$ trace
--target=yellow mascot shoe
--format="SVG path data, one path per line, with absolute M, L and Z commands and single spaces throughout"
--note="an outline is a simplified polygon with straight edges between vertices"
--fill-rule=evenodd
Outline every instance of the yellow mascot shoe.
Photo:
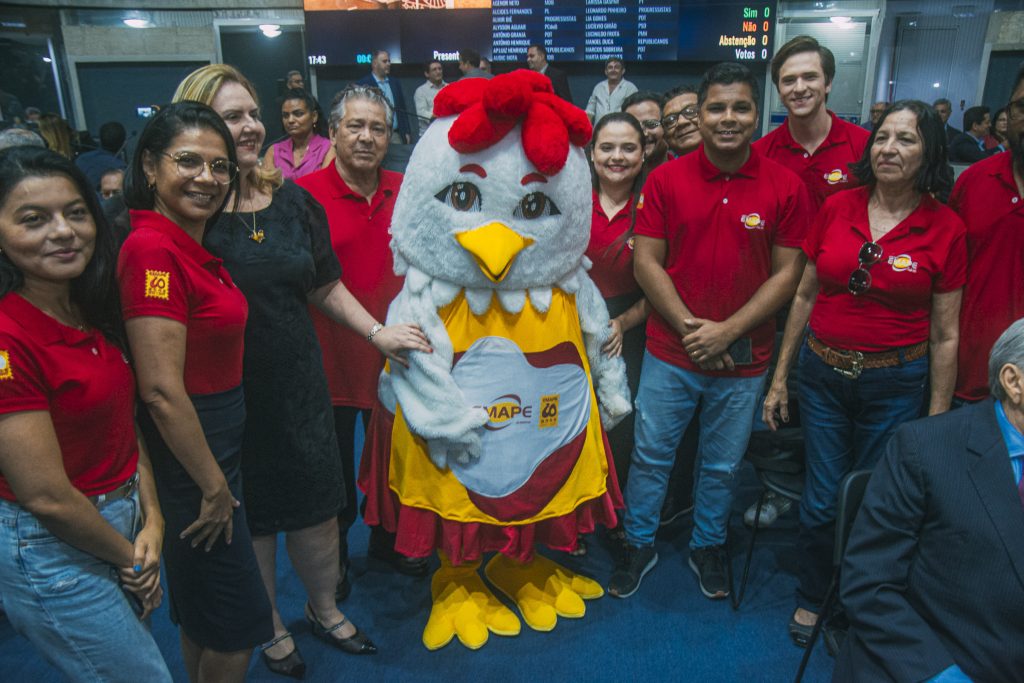
M 603 595 L 603 591 L 591 580 L 578 575 L 540 555 L 536 555 L 532 561 L 524 565 L 519 564 L 502 555 L 497 555 L 486 565 L 485 574 L 494 586 L 516 603 L 527 625 L 538 631 L 552 631 L 557 623 L 557 617 L 579 618 L 585 615 L 585 607 L 582 598 L 592 599 Z
M 505 636 L 517 635 L 520 631 L 519 619 L 493 595 L 483 582 L 478 573 L 480 561 L 473 562 L 454 567 L 443 554 L 439 553 L 441 557 L 441 568 L 432 576 L 431 587 L 433 606 L 421 639 L 428 650 L 436 650 L 448 644 L 455 636 L 467 648 L 475 650 L 486 644 L 490 632 Z

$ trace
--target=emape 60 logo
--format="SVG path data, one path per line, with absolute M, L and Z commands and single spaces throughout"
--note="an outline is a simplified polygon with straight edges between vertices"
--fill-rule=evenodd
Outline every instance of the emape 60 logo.
M 541 402 L 540 415 L 538 425 L 540 429 L 552 427 L 557 427 L 559 415 L 559 393 L 552 395 L 546 395 L 541 397 Z
M 492 431 L 498 431 L 506 428 L 512 424 L 519 418 L 529 420 L 532 416 L 532 406 L 523 406 L 520 396 L 514 394 L 505 394 L 491 401 L 489 405 L 483 407 L 487 411 L 489 420 L 485 428 Z

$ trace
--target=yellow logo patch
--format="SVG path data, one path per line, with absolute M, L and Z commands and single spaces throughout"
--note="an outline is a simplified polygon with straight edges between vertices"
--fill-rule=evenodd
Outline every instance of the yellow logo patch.
M 824 179 L 831 185 L 847 182 L 847 175 L 840 169 L 833 169 L 832 171 L 824 175 Z
M 748 230 L 763 229 L 765 228 L 765 224 L 761 216 L 757 213 L 752 213 L 748 214 L 744 214 L 741 218 L 744 227 Z
M 918 262 L 914 261 L 910 255 L 906 254 L 899 254 L 901 255 L 890 256 L 888 262 L 892 267 L 893 270 L 897 272 L 910 271 L 908 272 L 916 273 L 918 268 Z
M 5 350 L 0 350 L 0 380 L 8 380 L 13 378 L 13 372 L 10 364 L 9 353 Z
M 165 271 L 146 270 L 145 297 L 161 299 L 165 300 L 169 299 L 169 291 L 170 273 Z
M 559 394 L 541 396 L 541 406 L 538 427 L 540 429 L 552 427 L 557 427 L 559 414 Z

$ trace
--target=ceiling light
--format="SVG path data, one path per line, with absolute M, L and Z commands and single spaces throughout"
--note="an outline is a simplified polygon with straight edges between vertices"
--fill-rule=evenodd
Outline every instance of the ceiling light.
M 124 24 L 132 28 L 140 29 L 153 27 L 153 24 L 149 20 L 140 18 L 130 18 L 122 20 Z
M 934 82 L 932 86 L 932 87 L 937 89 L 938 88 L 940 87 L 940 82 Z
M 830 21 L 835 24 L 848 24 L 852 21 L 852 17 L 848 16 L 831 16 Z
M 52 61 L 52 59 L 51 58 L 47 56 L 43 56 L 42 59 L 45 63 L 51 63 Z
M 259 30 L 267 37 L 273 38 L 281 35 L 280 25 L 276 24 L 259 24 Z

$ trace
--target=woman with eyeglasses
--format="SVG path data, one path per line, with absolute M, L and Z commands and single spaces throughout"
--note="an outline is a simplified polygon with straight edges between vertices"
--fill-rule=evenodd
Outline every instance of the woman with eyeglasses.
M 121 249 L 118 265 L 122 310 L 137 377 L 139 394 L 146 407 L 138 417 L 151 456 L 165 522 L 164 557 L 173 620 L 178 626 L 185 667 L 191 681 L 243 681 L 253 648 L 274 635 L 270 603 L 259 572 L 241 500 L 240 459 L 246 415 L 242 384 L 243 339 L 248 307 L 245 299 L 221 261 L 203 247 L 205 232 L 221 213 L 229 193 L 239 187 L 234 140 L 219 116 L 206 105 L 190 102 L 166 106 L 149 121 L 138 142 L 123 192 L 133 227 Z
M 160 558 L 164 522 L 159 510 L 150 461 L 135 429 L 135 381 L 124 350 L 114 271 L 118 247 L 86 177 L 67 158 L 46 149 L 22 147 L 0 151 L 0 546 L 0 603 L 14 629 L 26 637 L 46 660 L 72 681 L 171 681 L 166 665 L 143 619 L 161 603 Z
M 991 133 L 985 137 L 984 143 L 986 150 L 997 148 L 1000 153 L 1009 149 L 1008 135 L 1009 107 L 1003 107 L 993 115 L 992 120 Z
M 611 357 L 622 356 L 625 362 L 631 394 L 635 396 L 639 383 L 640 369 L 645 343 L 644 324 L 650 312 L 649 305 L 633 274 L 633 235 L 636 219 L 636 197 L 644 181 L 645 141 L 642 125 L 633 115 L 623 112 L 613 112 L 603 116 L 595 125 L 592 139 L 591 164 L 594 189 L 591 236 L 586 255 L 594 263 L 590 273 L 608 307 L 612 332 L 602 350 Z M 625 485 L 633 444 L 633 417 L 631 414 L 607 434 L 620 486 Z M 586 548 L 581 539 L 577 554 L 585 554 Z M 620 531 L 611 531 L 614 539 L 624 538 Z
M 804 245 L 807 263 L 786 324 L 776 370 L 764 403 L 763 418 L 773 431 L 788 420 L 786 375 L 799 356 L 799 399 L 806 451 L 805 485 L 800 507 L 797 608 L 789 622 L 789 632 L 797 646 L 807 644 L 831 576 L 837 493 L 842 478 L 852 470 L 873 469 L 893 431 L 902 423 L 920 417 L 928 387 L 927 413 L 931 415 L 949 410 L 955 381 L 961 294 L 966 274 L 965 227 L 955 213 L 932 197 L 949 191 L 952 182 L 942 121 L 931 107 L 916 100 L 903 100 L 887 109 L 873 132 L 861 160 L 850 166 L 864 186 L 832 195 L 823 206 Z
M 178 87 L 173 100 L 196 100 L 210 105 L 228 127 L 238 154 L 239 180 L 223 214 L 211 224 L 203 244 L 222 260 L 249 301 L 243 370 L 248 418 L 242 444 L 243 493 L 259 569 L 272 604 L 274 633 L 260 648 L 264 664 L 275 673 L 300 678 L 306 673 L 304 661 L 276 606 L 276 563 L 277 535 L 284 532 L 286 549 L 307 595 L 304 614 L 317 638 L 349 654 L 374 654 L 377 647 L 338 610 L 335 597 L 339 581 L 337 513 L 345 503 L 345 483 L 339 456 L 331 402 L 319 344 L 310 315 L 311 303 L 333 321 L 366 335 L 377 323 L 340 281 L 341 268 L 333 250 L 325 210 L 309 193 L 290 181 L 282 182 L 280 172 L 260 165 L 258 155 L 266 135 L 253 85 L 237 70 L 225 64 L 211 64 L 192 72 Z M 415 325 L 383 326 L 363 344 L 402 364 L 406 349 L 430 350 L 425 337 Z
M 284 179 L 295 179 L 321 169 L 333 162 L 335 156 L 333 148 L 328 137 L 325 123 L 322 119 L 315 99 L 303 89 L 291 89 L 285 95 L 281 107 L 282 124 L 287 134 L 285 139 L 273 144 L 263 158 L 263 167 L 269 171 L 277 168 Z

